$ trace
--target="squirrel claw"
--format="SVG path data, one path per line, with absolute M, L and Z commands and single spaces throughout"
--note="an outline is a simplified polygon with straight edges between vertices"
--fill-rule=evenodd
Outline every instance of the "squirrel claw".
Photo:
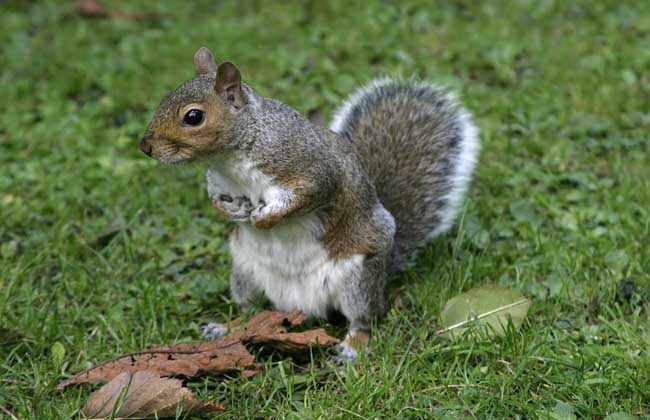
M 230 220 L 240 222 L 244 222 L 249 220 L 253 206 L 248 197 L 242 196 L 233 197 L 227 194 L 220 194 L 217 198 L 213 200 L 213 206 L 219 210 L 222 214 Z
M 348 344 L 344 342 L 334 346 L 337 353 L 333 357 L 334 362 L 338 364 L 343 364 L 353 362 L 357 359 L 358 355 L 358 351 Z
M 268 210 L 264 201 L 260 201 L 257 206 L 257 207 L 252 210 L 251 213 L 251 219 L 254 221 L 258 218 L 263 216 Z

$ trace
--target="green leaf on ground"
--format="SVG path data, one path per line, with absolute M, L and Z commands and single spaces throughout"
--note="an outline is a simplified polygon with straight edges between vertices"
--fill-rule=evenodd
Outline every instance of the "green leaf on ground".
M 625 413 L 621 412 L 618 412 L 610 414 L 603 419 L 605 420 L 636 420 L 639 418 L 638 417 Z
M 488 334 L 500 336 L 504 335 L 509 321 L 518 329 L 522 324 L 530 306 L 530 301 L 517 291 L 491 285 L 473 289 L 457 296 L 448 301 L 443 310 L 441 316 L 443 329 L 438 332 L 457 339 L 470 325 L 486 326 Z
M 52 359 L 55 366 L 60 367 L 63 363 L 65 356 L 65 352 L 66 354 L 65 348 L 62 343 L 58 342 L 56 342 L 52 345 L 51 349 Z

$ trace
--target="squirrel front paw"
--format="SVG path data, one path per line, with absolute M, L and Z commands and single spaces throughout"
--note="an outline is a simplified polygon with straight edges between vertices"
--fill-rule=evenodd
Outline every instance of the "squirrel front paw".
M 260 202 L 256 209 L 251 212 L 251 223 L 258 229 L 270 229 L 281 221 L 284 215 L 281 209 L 271 204 L 267 204 L 263 201 Z
M 219 194 L 215 199 L 214 197 L 212 204 L 221 214 L 229 220 L 237 222 L 244 222 L 250 220 L 251 214 L 253 210 L 253 206 L 249 198 L 244 196 L 238 196 L 233 198 L 230 194 Z
M 281 217 L 279 213 L 274 213 L 272 205 L 267 205 L 264 201 L 260 201 L 257 207 L 251 212 L 250 219 L 252 223 L 256 228 L 261 229 L 269 229 L 274 226 L 280 221 Z

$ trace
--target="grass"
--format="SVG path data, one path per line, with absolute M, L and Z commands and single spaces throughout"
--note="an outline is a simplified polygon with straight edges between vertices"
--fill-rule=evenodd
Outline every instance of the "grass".
M 170 17 L 154 20 L 79 18 L 67 2 L 8 2 L 0 6 L 0 50 L 2 98 L 0 117 L 0 286 L 0 416 L 41 419 L 74 419 L 93 387 L 76 387 L 60 393 L 53 389 L 58 381 L 104 359 L 129 351 L 200 337 L 200 325 L 210 320 L 226 319 L 238 312 L 228 297 L 229 257 L 225 241 L 226 226 L 219 223 L 206 197 L 203 166 L 166 167 L 140 154 L 137 142 L 160 98 L 193 73 L 192 55 L 199 46 L 208 45 L 218 58 L 237 62 L 244 78 L 266 95 L 276 97 L 304 112 L 319 109 L 327 116 L 355 86 L 382 74 L 416 75 L 449 84 L 475 113 L 482 132 L 483 153 L 461 224 L 421 253 L 417 265 L 391 288 L 392 308 L 375 330 L 371 353 L 351 366 L 337 367 L 322 353 L 305 362 L 263 353 L 267 371 L 253 378 L 205 378 L 190 382 L 202 397 L 216 399 L 228 408 L 214 418 L 355 418 L 600 419 L 617 412 L 650 419 L 650 175 L 650 43 L 650 2 L 524 1 L 366 2 L 353 5 L 344 1 L 292 3 L 210 1 L 106 2 L 109 8 L 161 11 Z M 520 290 L 534 301 L 524 326 L 501 339 L 448 341 L 435 335 L 442 306 L 451 297 L 474 286 L 492 282 Z M 636 288 L 628 300 L 620 294 L 620 281 L 631 280 Z

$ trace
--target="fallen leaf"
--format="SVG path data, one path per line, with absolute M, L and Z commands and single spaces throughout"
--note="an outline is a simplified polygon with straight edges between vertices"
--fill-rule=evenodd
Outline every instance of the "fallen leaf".
M 245 330 L 241 338 L 244 342 L 256 344 L 267 344 L 279 350 L 287 352 L 299 352 L 307 350 L 311 347 L 328 347 L 339 343 L 339 340 L 327 334 L 325 330 L 321 328 L 299 332 L 288 332 L 284 324 L 288 322 L 292 326 L 301 325 L 308 317 L 297 310 L 290 313 L 271 311 L 265 311 L 258 314 L 246 323 Z
M 178 411 L 187 414 L 190 410 L 194 414 L 224 410 L 223 406 L 210 402 L 197 401 L 191 390 L 182 386 L 182 382 L 178 379 L 162 378 L 159 374 L 149 371 L 139 371 L 134 373 L 125 372 L 117 376 L 90 396 L 82 410 L 86 416 L 92 419 L 117 418 L 136 419 L 175 417 Z
M 63 363 L 65 356 L 65 348 L 62 343 L 61 343 L 57 341 L 53 344 L 51 348 L 51 352 L 52 360 L 55 366 L 60 367 Z
M 93 17 L 104 17 L 109 15 L 109 13 L 104 6 L 99 0 L 78 0 L 75 2 L 75 6 L 78 13 L 84 16 Z
M 217 375 L 241 370 L 254 364 L 254 358 L 242 343 L 238 337 L 227 336 L 217 340 L 201 343 L 182 343 L 164 347 L 155 348 L 127 354 L 104 362 L 60 383 L 57 388 L 62 389 L 69 385 L 77 383 L 95 383 L 108 381 L 124 372 L 135 372 L 148 369 L 161 375 L 174 375 L 197 376 L 205 374 Z
M 549 420 L 576 420 L 577 418 L 573 407 L 569 404 L 559 401 L 557 401 L 556 405 L 552 411 L 548 411 L 538 412 L 540 419 Z
M 638 417 L 622 412 L 618 412 L 610 414 L 603 419 L 605 420 L 638 420 Z
M 439 330 L 437 334 L 446 334 L 454 338 L 459 337 L 470 324 L 488 326 L 487 330 L 488 334 L 504 336 L 508 320 L 511 320 L 516 329 L 520 327 L 530 306 L 530 301 L 520 293 L 516 291 L 496 286 L 483 286 L 459 295 L 449 300 L 441 313 L 441 318 L 443 329 Z
M 142 12 L 127 12 L 119 10 L 109 11 L 100 0 L 75 0 L 75 7 L 78 14 L 85 17 L 96 18 L 117 17 L 129 19 L 141 19 L 165 17 L 168 15 L 163 13 L 146 11 Z
M 326 347 L 338 344 L 339 340 L 327 334 L 322 328 L 298 332 L 287 332 L 287 326 L 296 326 L 302 324 L 308 317 L 297 311 L 289 313 L 274 311 L 263 311 L 244 324 L 238 319 L 228 324 L 233 330 L 224 337 L 209 342 L 197 343 L 182 343 L 164 347 L 160 347 L 127 354 L 104 362 L 58 384 L 57 389 L 62 389 L 72 384 L 81 383 L 94 383 L 107 382 L 124 372 L 134 372 L 148 370 L 164 376 L 173 375 L 196 376 L 208 374 L 218 375 L 242 370 L 245 376 L 251 376 L 259 372 L 254 359 L 243 343 L 266 344 L 284 352 L 302 352 L 311 348 Z

